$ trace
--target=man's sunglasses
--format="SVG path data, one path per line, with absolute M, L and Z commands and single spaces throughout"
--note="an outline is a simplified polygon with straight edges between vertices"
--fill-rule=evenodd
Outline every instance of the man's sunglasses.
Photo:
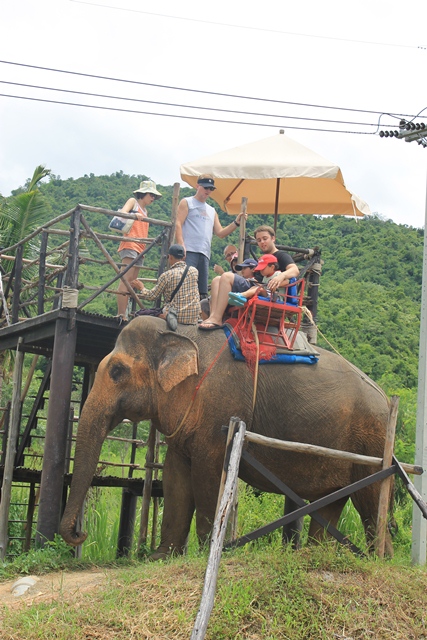
M 211 192 L 215 190 L 215 187 L 204 187 L 205 190 L 211 191 Z

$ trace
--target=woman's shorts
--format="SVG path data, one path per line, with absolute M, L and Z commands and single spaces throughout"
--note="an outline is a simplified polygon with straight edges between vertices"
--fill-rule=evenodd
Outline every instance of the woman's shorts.
M 248 280 L 237 274 L 234 275 L 234 280 L 232 288 L 232 291 L 238 293 L 242 293 L 246 291 L 253 286 Z
M 133 260 L 133 259 L 137 257 L 138 253 L 134 250 L 130 249 L 122 249 L 122 250 L 118 252 L 122 260 L 125 258 L 129 258 Z M 139 267 L 143 266 L 143 264 L 144 256 L 141 256 L 135 264 L 134 266 Z

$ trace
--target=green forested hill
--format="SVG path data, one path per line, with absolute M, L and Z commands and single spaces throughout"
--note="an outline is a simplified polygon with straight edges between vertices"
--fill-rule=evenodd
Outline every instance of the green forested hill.
M 417 382 L 417 356 L 419 333 L 419 314 L 422 272 L 423 230 L 396 224 L 376 217 L 361 220 L 339 217 L 294 216 L 280 216 L 277 235 L 278 243 L 301 247 L 320 247 L 324 263 L 320 288 L 318 322 L 321 331 L 336 349 L 376 380 L 411 388 Z M 54 175 L 49 183 L 42 185 L 41 190 L 49 201 L 55 216 L 80 203 L 109 208 L 115 210 L 121 207 L 146 176 L 129 176 L 120 171 L 108 176 L 86 176 L 76 179 L 63 180 Z M 165 196 L 150 207 L 150 217 L 169 219 L 172 200 L 172 186 L 158 186 Z M 226 241 L 214 238 L 211 264 L 223 262 L 222 251 Z M 272 218 L 264 216 L 250 216 L 248 223 L 249 234 L 258 224 L 272 223 Z M 101 231 L 107 231 L 108 220 L 102 216 L 91 218 L 91 224 Z M 228 223 L 228 216 L 219 211 L 220 219 L 224 225 Z M 194 192 L 187 188 L 181 190 L 181 197 Z M 93 278 L 99 271 L 99 267 L 91 267 Z M 230 241 L 238 239 L 236 233 L 230 236 Z M 108 307 L 99 311 L 109 312 Z

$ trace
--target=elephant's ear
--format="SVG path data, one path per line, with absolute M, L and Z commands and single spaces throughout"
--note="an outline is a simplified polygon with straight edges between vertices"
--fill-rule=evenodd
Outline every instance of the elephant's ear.
M 195 342 L 188 338 L 179 334 L 171 332 L 165 332 L 160 334 L 160 338 L 158 342 L 160 347 L 158 364 L 157 369 L 157 375 L 160 386 L 164 391 L 168 392 L 188 377 L 198 373 L 198 348 Z

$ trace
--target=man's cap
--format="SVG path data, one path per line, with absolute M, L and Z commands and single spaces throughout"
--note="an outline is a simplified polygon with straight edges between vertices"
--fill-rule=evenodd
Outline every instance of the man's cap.
M 255 269 L 255 268 L 258 264 L 256 260 L 252 258 L 247 258 L 249 259 L 245 259 L 242 263 L 238 264 L 235 265 L 235 271 L 239 271 L 246 267 L 251 267 L 249 268 Z
M 183 259 L 185 256 L 185 250 L 183 246 L 179 244 L 174 244 L 169 247 L 168 254 L 176 258 Z
M 214 179 L 212 178 L 202 177 L 198 179 L 197 184 L 201 186 L 206 188 L 210 187 L 211 188 L 216 189 L 215 185 L 214 184 Z
M 154 195 L 158 200 L 163 195 L 157 190 L 155 181 L 149 180 L 145 180 L 140 183 L 140 187 L 132 193 L 136 194 L 139 193 L 143 194 L 150 193 Z
M 260 271 L 264 269 L 267 265 L 273 264 L 277 264 L 278 262 L 277 257 L 272 254 L 265 254 L 261 256 L 255 269 L 255 271 Z

